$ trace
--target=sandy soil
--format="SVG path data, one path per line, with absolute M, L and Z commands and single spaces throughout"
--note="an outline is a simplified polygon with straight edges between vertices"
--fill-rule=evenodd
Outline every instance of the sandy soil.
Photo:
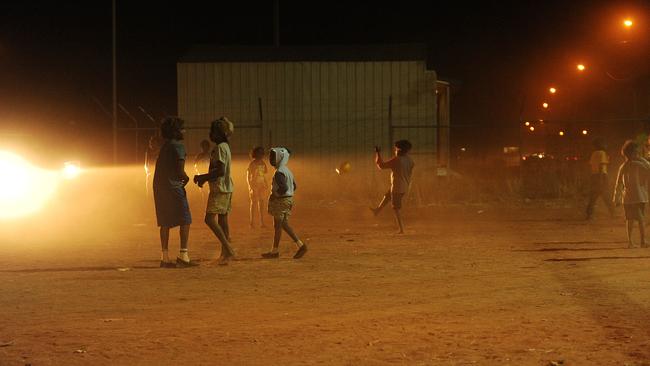
M 258 255 L 270 246 L 270 230 L 249 230 L 243 209 L 231 217 L 234 243 L 241 260 L 224 267 L 203 267 L 188 269 L 158 269 L 158 234 L 152 223 L 120 225 L 109 234 L 88 235 L 84 237 L 5 240 L 0 244 L 0 365 L 314 365 L 550 365 L 650 365 L 650 249 L 627 249 L 622 218 L 610 219 L 601 214 L 594 222 L 583 222 L 577 208 L 532 206 L 513 209 L 482 207 L 439 207 L 407 212 L 407 235 L 395 236 L 389 211 L 376 220 L 365 209 L 297 208 L 294 217 L 294 228 L 310 243 L 310 253 L 300 261 L 290 259 L 295 248 L 285 239 L 280 260 L 260 260 Z M 216 256 L 216 242 L 197 216 L 190 236 L 193 259 L 207 260 Z M 174 234 L 172 247 L 175 254 L 178 243 Z

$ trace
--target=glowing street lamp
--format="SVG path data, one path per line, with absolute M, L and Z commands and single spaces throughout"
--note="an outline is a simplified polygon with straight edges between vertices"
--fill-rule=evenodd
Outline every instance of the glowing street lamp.
M 542 105 L 542 106 L 544 109 L 548 109 L 549 108 L 549 104 L 546 102 L 545 101 Z
M 530 126 L 530 122 L 526 121 L 524 124 L 526 125 L 524 126 L 528 126 L 526 127 Z
M 586 130 L 582 130 L 582 134 L 585 135 L 589 134 L 588 133 L 588 131 Z
M 532 133 L 535 129 L 533 126 L 530 126 L 529 129 Z
M 559 133 L 559 136 L 564 136 L 564 131 L 559 131 L 558 135 Z
M 623 21 L 623 26 L 628 29 L 630 29 L 634 24 L 632 20 L 633 19 L 627 18 Z
M 586 68 L 587 67 L 583 64 L 577 64 L 576 66 L 577 70 L 581 72 L 585 70 Z
M 555 94 L 557 91 L 558 90 L 554 87 L 550 87 L 549 90 L 549 91 L 551 94 Z

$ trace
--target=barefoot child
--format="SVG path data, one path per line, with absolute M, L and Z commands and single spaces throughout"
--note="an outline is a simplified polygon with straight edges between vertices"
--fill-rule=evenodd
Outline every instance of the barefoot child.
M 158 225 L 160 229 L 160 236 L 162 251 L 162 256 L 160 264 L 161 268 L 186 267 L 192 266 L 188 253 L 188 242 L 191 217 L 185 187 L 189 179 L 184 170 L 186 155 L 184 145 L 180 142 L 183 138 L 184 128 L 184 121 L 176 117 L 165 117 L 161 124 L 161 133 L 164 141 L 156 161 L 153 183 L 154 200 Z M 170 262 L 168 254 L 169 230 L 180 225 L 180 253 L 176 260 L 176 264 Z
M 412 173 L 415 164 L 408 154 L 412 147 L 411 143 L 407 140 L 400 140 L 395 142 L 394 147 L 395 156 L 391 159 L 387 161 L 383 161 L 379 147 L 375 147 L 375 163 L 379 169 L 391 169 L 391 185 L 390 189 L 384 196 L 381 202 L 377 208 L 371 209 L 375 216 L 390 202 L 391 202 L 399 229 L 399 234 L 403 234 L 404 230 L 400 210 L 402 206 L 402 200 L 404 196 L 410 188 Z
M 211 154 L 211 158 L 208 173 L 194 176 L 194 182 L 201 188 L 205 182 L 208 182 L 210 190 L 206 210 L 205 222 L 219 240 L 222 247 L 220 256 L 216 262 L 220 265 L 226 265 L 231 258 L 234 257 L 234 251 L 230 244 L 230 239 L 228 221 L 228 214 L 231 209 L 231 204 L 233 188 L 233 183 L 230 172 L 231 166 L 231 153 L 229 145 L 229 139 L 233 132 L 234 127 L 231 121 L 224 117 L 221 117 L 211 123 L 210 134 L 210 138 L 216 145 Z
M 629 247 L 632 248 L 634 245 L 632 237 L 632 233 L 635 222 L 638 222 L 640 237 L 640 247 L 647 247 L 645 242 L 644 221 L 644 213 L 645 205 L 648 201 L 648 181 L 650 178 L 650 163 L 644 159 L 640 157 L 640 148 L 638 144 L 631 140 L 624 142 L 621 153 L 625 157 L 625 161 L 620 167 L 618 172 L 613 200 L 613 203 L 618 207 L 622 201 L 624 206 Z
M 268 169 L 266 164 L 263 159 L 264 157 L 264 151 L 263 147 L 259 146 L 250 151 L 251 161 L 247 169 L 247 179 L 249 190 L 250 206 L 249 219 L 250 227 L 254 228 L 254 217 L 257 211 L 259 212 L 260 220 L 260 226 L 265 228 L 263 217 L 264 202 L 268 193 L 268 186 L 266 176 Z
M 290 155 L 290 151 L 282 147 L 270 149 L 269 160 L 271 165 L 276 168 L 272 183 L 272 192 L 269 199 L 268 208 L 269 214 L 273 216 L 274 224 L 274 240 L 272 250 L 262 254 L 262 257 L 268 259 L 279 257 L 279 244 L 283 230 L 288 234 L 295 243 L 298 249 L 293 258 L 298 259 L 304 256 L 307 251 L 307 246 L 298 238 L 289 224 L 289 218 L 292 209 L 294 192 L 297 187 L 292 173 L 287 166 Z

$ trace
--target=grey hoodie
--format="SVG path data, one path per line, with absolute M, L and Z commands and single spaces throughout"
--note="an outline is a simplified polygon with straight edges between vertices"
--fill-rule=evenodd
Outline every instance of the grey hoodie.
M 272 195 L 275 197 L 292 197 L 296 188 L 294 177 L 292 173 L 287 166 L 290 155 L 287 149 L 280 147 L 272 148 L 270 149 L 275 152 L 277 164 L 275 167 L 276 171 L 273 177 L 272 186 Z

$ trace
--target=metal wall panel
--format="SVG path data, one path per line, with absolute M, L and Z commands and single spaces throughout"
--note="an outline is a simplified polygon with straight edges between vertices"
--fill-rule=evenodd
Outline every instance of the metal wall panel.
M 414 157 L 419 169 L 435 169 L 437 142 L 436 74 L 425 69 L 424 61 L 386 61 L 382 62 L 330 62 L 178 63 L 178 111 L 189 127 L 186 139 L 187 150 L 196 154 L 201 140 L 207 138 L 210 121 L 222 115 L 227 116 L 235 122 L 236 130 L 232 143 L 233 154 L 243 154 L 256 145 L 270 146 L 285 145 L 293 149 L 298 169 L 317 169 L 321 171 L 332 171 L 342 159 L 350 161 L 360 170 L 376 175 L 372 162 L 372 146 L 381 145 L 387 154 L 390 150 L 389 136 L 394 139 L 407 138 L 414 144 Z M 393 130 L 389 125 L 389 100 L 392 96 L 391 115 Z M 237 126 L 253 126 L 262 124 L 262 128 L 238 128 Z M 448 146 L 441 146 L 444 152 L 448 151 Z M 260 104 L 262 117 L 260 122 Z

